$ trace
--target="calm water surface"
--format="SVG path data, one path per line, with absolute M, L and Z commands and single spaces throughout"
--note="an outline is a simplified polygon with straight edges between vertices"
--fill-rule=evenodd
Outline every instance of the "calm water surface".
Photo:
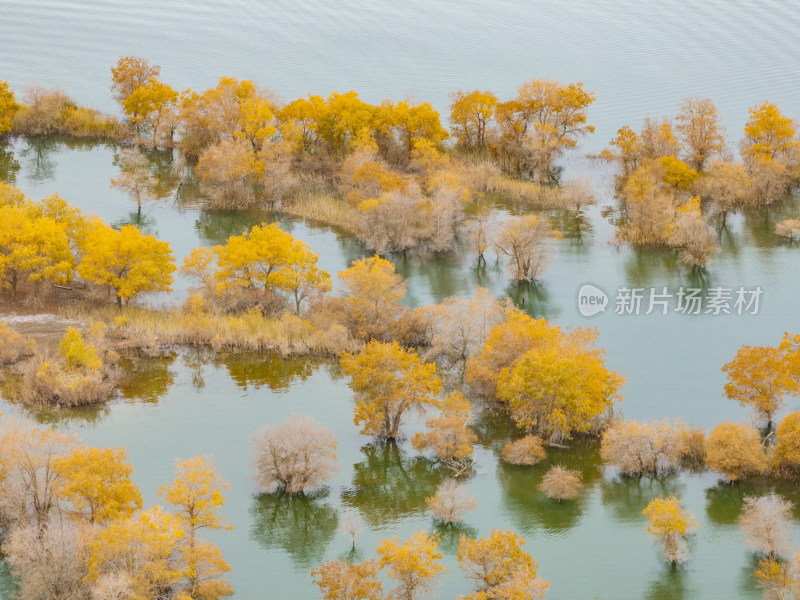
M 682 98 L 692 93 L 713 97 L 734 139 L 745 121 L 747 107 L 768 97 L 789 114 L 800 116 L 796 66 L 799 58 L 800 4 L 787 2 L 635 2 L 449 2 L 425 3 L 229 2 L 77 2 L 0 0 L 0 77 L 19 90 L 33 82 L 58 85 L 82 102 L 114 112 L 107 88 L 109 66 L 121 55 L 138 53 L 163 66 L 163 77 L 176 87 L 208 87 L 222 74 L 253 79 L 287 98 L 353 88 L 369 101 L 412 95 L 446 111 L 448 92 L 456 87 L 489 89 L 508 96 L 520 82 L 535 76 L 584 81 L 599 97 L 589 116 L 598 131 L 583 149 L 602 148 L 621 124 L 673 113 Z M 121 398 L 104 410 L 36 416 L 40 421 L 77 433 L 89 444 L 128 448 L 147 504 L 155 503 L 157 486 L 171 480 L 173 458 L 210 454 L 232 484 L 225 513 L 235 530 L 214 536 L 233 568 L 229 576 L 239 598 L 315 598 L 308 571 L 325 559 L 348 555 L 351 541 L 336 529 L 343 509 L 356 508 L 368 527 L 356 540 L 357 553 L 372 557 L 379 539 L 434 527 L 423 502 L 445 475 L 417 457 L 408 444 L 375 446 L 352 425 L 352 394 L 332 363 L 258 356 L 218 356 L 184 350 L 168 357 L 131 362 Z M 481 272 L 461 252 L 426 260 L 411 256 L 391 257 L 409 282 L 408 305 L 430 304 L 453 294 L 469 296 L 478 284 L 564 326 L 597 326 L 609 365 L 628 378 L 622 410 L 627 419 L 681 418 L 709 429 L 723 419 L 748 420 L 749 414 L 723 397 L 721 367 L 742 344 L 773 344 L 785 330 L 797 331 L 799 248 L 779 241 L 771 232 L 775 221 L 797 212 L 793 203 L 768 213 L 732 217 L 717 233 L 722 251 L 702 274 L 684 268 L 671 253 L 616 248 L 612 244 L 610 169 L 572 157 L 566 174 L 591 176 L 599 198 L 579 222 L 572 215 L 550 215 L 565 234 L 541 283 L 535 287 L 508 286 L 500 266 L 492 262 Z M 547 462 L 529 470 L 498 463 L 499 449 L 514 433 L 506 418 L 477 410 L 478 470 L 468 484 L 480 503 L 461 528 L 441 530 L 449 573 L 441 579 L 436 597 L 452 598 L 471 589 L 459 573 L 454 555 L 459 534 L 485 535 L 498 526 L 523 532 L 555 599 L 654 599 L 759 597 L 752 578 L 754 559 L 744 546 L 736 522 L 744 493 L 764 490 L 724 485 L 708 473 L 626 481 L 602 467 L 593 445 L 551 452 Z M 110 147 L 16 140 L 0 157 L 0 171 L 36 200 L 56 191 L 70 202 L 117 224 L 131 221 L 169 241 L 179 262 L 194 246 L 216 244 L 272 216 L 264 214 L 206 212 L 194 201 L 176 202 L 169 188 L 136 219 L 134 202 L 108 185 L 117 170 Z M 249 437 L 263 425 L 279 423 L 293 412 L 309 414 L 331 427 L 339 440 L 341 470 L 325 495 L 310 500 L 255 496 L 251 478 Z M 764 292 L 758 316 L 615 315 L 611 311 L 588 320 L 577 312 L 576 291 L 590 281 L 613 295 L 619 287 L 762 287 Z M 645 533 L 641 511 L 653 496 L 677 493 L 701 523 L 686 567 L 667 569 Z M 368 252 L 352 237 L 308 221 L 280 218 L 283 226 L 320 253 L 321 267 L 334 274 Z M 553 461 L 582 469 L 587 487 L 575 503 L 548 502 L 535 492 L 542 475 Z M 42 337 L 59 328 L 59 323 L 22 320 L 16 325 Z M 798 487 L 790 484 L 778 490 L 800 507 Z M 188 281 L 178 279 L 173 298 L 185 297 Z M 513 211 L 498 203 L 497 219 Z M 12 415 L 18 408 L 3 403 L 0 411 Z M 152 157 L 166 169 L 168 157 Z

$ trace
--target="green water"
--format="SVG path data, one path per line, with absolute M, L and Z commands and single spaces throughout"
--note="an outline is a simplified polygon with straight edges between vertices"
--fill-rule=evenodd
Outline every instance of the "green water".
M 233 568 L 229 577 L 240 598 L 315 598 L 309 570 L 324 560 L 351 554 L 350 538 L 336 531 L 342 509 L 357 509 L 367 529 L 356 538 L 356 556 L 373 556 L 378 541 L 394 534 L 402 538 L 435 525 L 423 502 L 447 474 L 416 454 L 407 443 L 377 446 L 352 424 L 353 396 L 334 362 L 181 350 L 160 358 L 129 358 L 120 398 L 103 409 L 32 415 L 43 423 L 79 434 L 86 444 L 127 447 L 147 504 L 155 504 L 157 487 L 171 479 L 174 459 L 209 454 L 232 485 L 224 512 L 235 530 L 212 535 Z M 748 413 L 723 397 L 721 367 L 742 344 L 774 343 L 784 330 L 796 330 L 796 301 L 800 288 L 794 274 L 800 249 L 780 241 L 771 233 L 775 220 L 795 209 L 792 203 L 768 213 L 729 217 L 725 228 L 717 224 L 722 251 L 702 274 L 685 268 L 669 252 L 618 248 L 611 245 L 613 201 L 608 167 L 577 158 L 568 162 L 567 173 L 591 175 L 599 201 L 579 218 L 564 212 L 549 215 L 566 236 L 554 246 L 553 258 L 539 286 L 507 286 L 501 266 L 492 259 L 482 271 L 460 251 L 438 257 L 392 256 L 398 269 L 409 281 L 408 305 L 427 304 L 451 295 L 470 295 L 478 284 L 564 326 L 597 326 L 609 365 L 628 378 L 621 410 L 628 419 L 681 418 L 709 429 L 722 420 L 748 420 Z M 485 535 L 497 527 L 509 528 L 524 534 L 542 576 L 552 582 L 548 598 L 652 599 L 759 597 L 752 575 L 756 558 L 745 548 L 736 521 L 745 493 L 763 493 L 767 488 L 724 485 L 712 473 L 685 473 L 661 478 L 625 479 L 601 465 L 595 443 L 578 441 L 568 450 L 550 450 L 547 461 L 533 468 L 512 467 L 498 460 L 501 447 L 516 434 L 507 417 L 476 406 L 477 468 L 468 485 L 480 505 L 459 527 L 440 528 L 448 573 L 440 579 L 436 597 L 451 598 L 472 588 L 459 573 L 455 556 L 459 535 Z M 250 437 L 264 425 L 280 423 L 292 413 L 309 414 L 332 429 L 339 441 L 340 470 L 325 493 L 313 498 L 257 497 L 252 483 Z M 65 199 L 114 223 L 129 219 L 136 205 L 106 184 L 115 171 L 112 147 L 16 141 L 11 148 L 17 161 L 16 184 L 35 199 L 57 190 Z M 613 291 L 623 286 L 763 287 L 759 315 L 615 315 Z M 194 246 L 218 243 L 272 214 L 203 211 L 197 201 L 177 201 L 166 182 L 163 198 L 144 207 L 145 226 L 170 242 L 179 261 Z M 687 565 L 676 569 L 664 566 L 657 547 L 645 534 L 641 511 L 654 496 L 677 493 L 701 523 Z M 321 265 L 333 274 L 368 252 L 352 237 L 303 220 L 280 218 L 282 225 L 319 252 Z M 582 470 L 586 486 L 577 501 L 558 504 L 542 497 L 535 488 L 553 462 Z M 612 310 L 587 320 L 577 312 L 576 289 L 590 281 L 612 294 Z M 58 321 L 16 318 L 15 326 L 44 338 L 63 326 Z M 800 487 L 785 483 L 778 491 L 800 507 Z M 495 201 L 495 217 L 501 219 L 514 209 Z M 178 280 L 174 298 L 184 297 L 189 282 Z M 409 437 L 422 426 L 418 419 L 405 428 Z M 4 403 L 0 410 L 10 415 L 20 410 Z
M 504 98 L 532 76 L 582 82 L 598 96 L 588 115 L 598 132 L 582 143 L 583 150 L 600 150 L 622 124 L 638 125 L 645 116 L 674 114 L 682 98 L 693 94 L 714 98 L 732 141 L 739 137 L 750 106 L 769 98 L 787 115 L 800 116 L 796 74 L 800 4 L 781 0 L 688 3 L 677 0 L 474 1 L 334 2 L 330 0 L 132 3 L 120 1 L 0 0 L 0 77 L 20 91 L 33 82 L 59 86 L 81 103 L 117 112 L 108 90 L 110 65 L 121 55 L 142 55 L 161 65 L 164 80 L 177 88 L 213 86 L 220 75 L 249 78 L 287 98 L 355 89 L 369 102 L 414 96 L 446 114 L 451 89 L 492 89 Z M 168 357 L 130 360 L 120 399 L 101 409 L 32 415 L 42 423 L 78 433 L 87 444 L 127 447 L 147 504 L 155 504 L 158 485 L 170 481 L 175 458 L 209 454 L 232 484 L 225 512 L 235 530 L 212 536 L 233 568 L 229 576 L 239 599 L 310 599 L 318 596 L 308 571 L 325 559 L 350 555 L 350 539 L 336 530 L 343 509 L 357 509 L 367 527 L 356 539 L 356 554 L 371 557 L 379 540 L 434 527 L 423 503 L 444 475 L 403 444 L 376 447 L 352 425 L 352 394 L 333 363 L 260 356 L 216 356 L 209 352 L 179 351 Z M 566 161 L 566 176 L 590 176 L 599 200 L 578 219 L 572 214 L 549 214 L 564 235 L 539 286 L 510 286 L 493 257 L 482 271 L 460 252 L 433 258 L 391 256 L 409 284 L 406 302 L 412 306 L 434 303 L 450 295 L 470 296 L 478 284 L 564 326 L 597 326 L 609 365 L 627 378 L 621 409 L 627 419 L 678 418 L 709 428 L 726 419 L 747 421 L 750 414 L 723 397 L 721 368 L 742 344 L 773 344 L 785 330 L 797 331 L 799 248 L 773 236 L 774 221 L 797 214 L 796 204 L 715 224 L 722 251 L 702 274 L 686 269 L 668 252 L 613 247 L 611 169 L 573 156 Z M 687 473 L 659 479 L 623 479 L 600 465 L 595 446 L 578 441 L 569 450 L 552 450 L 546 462 L 528 470 L 499 463 L 498 451 L 515 432 L 506 417 L 475 409 L 478 468 L 468 483 L 480 506 L 459 527 L 440 531 L 449 573 L 441 578 L 435 598 L 451 599 L 471 588 L 458 572 L 454 551 L 460 534 L 483 535 L 500 526 L 523 533 L 555 600 L 700 599 L 757 598 L 754 556 L 745 548 L 736 522 L 744 493 L 764 493 L 765 488 L 723 484 L 711 473 Z M 108 184 L 117 173 L 113 148 L 76 142 L 15 140 L 0 152 L 0 174 L 37 200 L 57 190 L 66 200 L 115 224 L 133 222 L 169 241 L 179 262 L 193 247 L 219 243 L 274 215 L 206 212 L 190 185 L 176 200 L 169 172 L 169 153 L 150 156 L 163 184 L 159 200 L 148 203 L 139 218 L 134 202 Z M 313 498 L 255 497 L 251 478 L 249 437 L 264 425 L 279 423 L 293 412 L 312 415 L 332 429 L 338 438 L 341 469 L 325 495 Z M 612 295 L 619 287 L 761 287 L 764 291 L 758 316 L 615 315 L 613 310 L 589 319 L 579 316 L 576 293 L 583 283 L 593 283 Z M 645 534 L 641 511 L 652 497 L 677 493 L 701 523 L 687 565 L 674 570 L 664 565 L 653 542 Z M 282 226 L 320 253 L 320 266 L 333 274 L 368 253 L 353 237 L 304 220 L 279 218 Z M 555 461 L 582 470 L 586 485 L 578 501 L 560 504 L 544 500 L 535 490 L 548 465 Z M 19 328 L 40 339 L 51 337 L 65 325 L 53 319 L 6 316 Z M 178 278 L 173 295 L 152 297 L 153 304 L 184 299 L 189 282 Z M 800 519 L 799 486 L 785 483 L 778 491 L 795 504 L 795 517 Z M 10 598 L 7 572 L 0 562 L 0 598 Z M 497 201 L 494 214 L 499 220 L 515 209 Z M 18 408 L 0 401 L 0 413 L 18 413 Z M 409 436 L 421 427 L 417 420 L 407 425 Z

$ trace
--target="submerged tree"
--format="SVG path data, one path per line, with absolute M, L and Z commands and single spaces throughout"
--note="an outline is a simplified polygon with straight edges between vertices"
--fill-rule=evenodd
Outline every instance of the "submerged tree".
M 128 193 L 137 203 L 137 216 L 141 216 L 142 201 L 152 198 L 156 182 L 151 172 L 150 163 L 147 157 L 142 151 L 132 148 L 128 148 L 120 151 L 117 156 L 117 163 L 120 168 L 120 176 L 111 180 L 111 187 L 118 188 Z
M 377 552 L 380 559 L 380 565 L 387 568 L 388 577 L 396 581 L 397 586 L 393 593 L 395 597 L 404 600 L 415 600 L 421 595 L 431 590 L 436 577 L 448 570 L 439 562 L 444 555 L 438 550 L 438 535 L 428 535 L 424 531 L 420 531 L 401 544 L 395 535 L 391 540 L 384 540 L 379 544 Z
M 341 559 L 327 561 L 311 572 L 314 582 L 320 589 L 321 597 L 325 600 L 384 600 L 382 583 L 378 578 L 381 566 L 377 561 L 367 560 L 360 564 Z
M 743 478 L 760 475 L 765 471 L 768 465 L 766 456 L 759 432 L 754 428 L 749 426 L 726 421 L 715 427 L 709 435 L 707 442 L 707 463 L 709 468 L 721 474 L 731 481 L 736 481 Z
M 61 499 L 69 503 L 72 515 L 88 519 L 89 523 L 102 523 L 129 516 L 142 507 L 142 497 L 140 491 L 130 478 L 133 468 L 128 462 L 127 452 L 123 448 L 105 449 L 89 447 L 79 447 L 66 456 L 58 459 L 54 465 L 62 478 L 57 492 Z
M 436 374 L 435 363 L 424 363 L 415 352 L 405 350 L 395 342 L 387 344 L 372 341 L 358 354 L 342 354 L 341 364 L 343 372 L 352 378 L 351 386 L 360 399 L 354 411 L 354 421 L 356 425 L 362 424 L 361 433 L 387 439 L 396 439 L 399 435 L 403 417 L 407 412 L 420 410 L 429 405 L 438 406 L 437 396 L 443 387 Z
M 523 537 L 511 531 L 499 529 L 493 530 L 489 536 L 478 539 L 470 539 L 465 536 L 461 537 L 457 555 L 460 568 L 478 585 L 479 590 L 465 597 L 470 600 L 485 600 L 493 598 L 517 598 L 521 600 L 530 600 L 534 598 L 542 598 L 550 583 L 538 577 L 538 563 L 523 548 L 525 541 Z
M 768 557 L 773 559 L 785 556 L 789 549 L 789 534 L 792 525 L 791 504 L 779 496 L 773 494 L 761 497 L 745 496 L 743 510 L 738 521 L 745 536 L 745 542 Z
M 663 547 L 666 559 L 672 563 L 682 562 L 687 558 L 688 550 L 686 539 L 698 526 L 691 514 L 681 507 L 680 502 L 677 497 L 672 496 L 665 498 L 656 498 L 650 502 L 642 513 L 648 517 L 649 523 L 646 531 L 658 538 Z
M 616 467 L 624 474 L 634 475 L 653 474 L 672 471 L 678 468 L 682 456 L 687 452 L 688 429 L 681 422 L 671 423 L 664 421 L 658 421 L 648 424 L 642 424 L 635 421 L 621 421 L 612 425 L 604 432 L 601 445 L 601 455 L 604 461 Z
M 377 256 L 356 261 L 347 270 L 339 272 L 339 277 L 342 281 L 346 312 L 350 328 L 357 337 L 366 340 L 375 339 L 384 341 L 391 338 L 391 328 L 400 310 L 400 302 L 406 293 L 407 283 L 395 270 L 394 264 Z
M 546 453 L 543 447 L 542 441 L 540 437 L 535 435 L 529 434 L 517 440 L 507 443 L 502 450 L 502 456 L 505 461 L 513 464 L 531 466 L 538 463 L 546 457 Z
M 582 474 L 576 470 L 571 470 L 559 465 L 553 465 L 547 472 L 538 488 L 543 493 L 550 498 L 559 501 L 573 499 L 578 496 L 582 488 Z
M 460 521 L 465 513 L 476 508 L 477 504 L 475 496 L 469 495 L 467 486 L 463 483 L 459 483 L 454 479 L 448 479 L 443 482 L 437 490 L 435 496 L 426 498 L 426 504 L 431 511 L 435 518 L 444 523 L 454 523 Z
M 554 230 L 548 223 L 534 215 L 527 215 L 520 217 L 513 217 L 504 223 L 500 230 L 495 242 L 498 253 L 506 256 L 509 275 L 512 281 L 533 281 L 540 275 L 547 263 L 549 256 L 549 249 L 550 239 L 560 237 L 560 233 Z
M 456 477 L 470 468 L 472 464 L 473 443 L 477 440 L 477 436 L 468 428 L 470 405 L 460 392 L 454 392 L 440 402 L 440 415 L 426 421 L 427 431 L 415 434 L 412 440 L 413 447 L 421 452 L 430 449 L 439 461 L 454 472 Z
M 750 406 L 771 425 L 774 413 L 782 407 L 784 397 L 800 395 L 800 383 L 794 372 L 792 359 L 796 354 L 786 337 L 777 347 L 763 346 L 742 346 L 733 359 L 722 367 L 728 378 L 725 388 L 725 392 L 728 398 L 738 401 L 742 406 Z
M 214 600 L 233 595 L 233 589 L 222 576 L 230 569 L 218 547 L 212 543 L 198 538 L 199 530 L 206 529 L 232 528 L 225 525 L 218 512 L 225 502 L 223 490 L 230 486 L 218 473 L 215 466 L 206 458 L 198 456 L 178 463 L 176 467 L 177 474 L 171 485 L 161 487 L 158 494 L 175 508 L 177 520 L 185 534 L 181 541 L 179 565 L 182 591 L 190 598 L 199 598 Z
M 293 415 L 280 425 L 263 429 L 253 437 L 255 454 L 253 462 L 256 469 L 255 480 L 260 491 L 270 493 L 280 489 L 291 495 L 316 489 L 328 482 L 338 470 L 336 448 L 337 442 L 331 431 L 313 420 L 310 416 L 304 417 Z

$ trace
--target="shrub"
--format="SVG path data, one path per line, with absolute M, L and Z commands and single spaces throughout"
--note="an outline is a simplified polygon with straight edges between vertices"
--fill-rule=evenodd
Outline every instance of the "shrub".
M 546 454 L 542 444 L 541 438 L 535 435 L 528 435 L 520 439 L 506 444 L 502 452 L 503 459 L 511 464 L 532 466 L 536 464 L 545 458 Z
M 767 459 L 758 431 L 752 427 L 727 421 L 717 426 L 710 434 L 707 441 L 707 463 L 709 468 L 722 474 L 730 481 L 735 481 L 739 479 L 762 474 L 767 469 Z
M 582 488 L 582 475 L 579 471 L 571 470 L 559 465 L 554 465 L 547 472 L 538 488 L 543 493 L 550 498 L 559 501 L 573 499 L 577 497 Z
M 433 497 L 426 498 L 426 504 L 436 518 L 444 523 L 452 523 L 460 521 L 465 512 L 477 508 L 477 503 L 474 496 L 468 494 L 468 490 L 466 484 L 460 483 L 453 479 L 448 479 L 439 486 L 436 493 Z
M 317 423 L 310 417 L 299 417 L 293 414 L 289 419 L 279 426 L 266 427 L 253 437 L 255 456 L 253 463 L 256 470 L 255 481 L 260 491 L 270 493 L 281 490 L 289 494 L 295 494 L 322 487 L 338 470 L 335 437 L 329 429 Z
M 34 341 L 29 338 L 25 338 L 17 332 L 9 328 L 7 322 L 0 322 L 0 365 L 14 363 L 24 357 L 30 356 L 34 354 L 36 346 Z

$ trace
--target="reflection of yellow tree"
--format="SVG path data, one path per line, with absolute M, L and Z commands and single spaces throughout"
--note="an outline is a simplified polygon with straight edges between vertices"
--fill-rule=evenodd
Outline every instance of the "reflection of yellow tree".
M 354 473 L 351 487 L 342 492 L 342 501 L 345 506 L 357 509 L 369 526 L 377 527 L 396 522 L 406 517 L 423 513 L 426 509 L 425 498 L 433 496 L 438 486 L 444 478 L 446 471 L 422 457 L 409 458 L 393 441 L 383 443 L 369 444 L 362 447 L 361 451 L 364 455 L 364 460 L 354 465 Z
M 221 354 L 214 358 L 215 365 L 224 365 L 234 383 L 246 390 L 250 387 L 257 389 L 265 387 L 274 392 L 285 392 L 295 383 L 299 381 L 306 381 L 317 369 L 319 361 L 307 358 L 286 358 L 273 354 L 260 354 L 236 353 L 234 354 Z
M 176 354 L 169 354 L 164 356 L 150 357 L 145 355 L 123 358 L 120 362 L 124 369 L 124 374 L 120 381 L 119 386 L 120 393 L 123 398 L 148 402 L 157 402 L 169 389 L 175 381 L 176 373 L 171 367 L 175 360 Z
M 289 495 L 280 493 L 259 496 L 252 505 L 250 510 L 252 524 L 250 537 L 266 549 L 278 548 L 286 552 L 297 566 L 306 569 L 319 565 L 326 554 L 326 550 L 336 533 L 338 521 L 337 511 L 319 498 L 302 495 Z

